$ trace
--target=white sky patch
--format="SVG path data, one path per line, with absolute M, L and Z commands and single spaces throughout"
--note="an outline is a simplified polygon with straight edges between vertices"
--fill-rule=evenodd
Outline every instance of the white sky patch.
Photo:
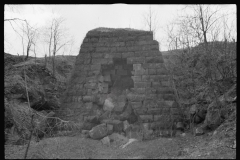
M 148 30 L 147 26 L 144 24 L 144 20 L 143 15 L 149 11 L 149 5 L 141 5 L 121 4 L 117 4 L 107 5 L 14 5 L 16 6 L 13 11 L 7 7 L 5 7 L 5 18 L 20 18 L 27 19 L 31 25 L 38 27 L 46 27 L 51 19 L 52 15 L 57 17 L 62 16 L 65 20 L 65 27 L 69 29 L 69 36 L 73 35 L 75 40 L 74 51 L 70 54 L 76 55 L 78 54 L 80 46 L 88 31 L 98 27 L 119 28 L 133 28 L 137 29 Z M 182 13 L 182 8 L 186 7 L 186 5 L 151 5 L 152 10 L 156 13 L 157 17 L 158 25 L 158 29 L 156 34 L 156 38 L 161 45 L 161 50 L 167 50 L 168 48 L 167 40 L 166 25 L 178 18 L 176 17 Z M 4 51 L 13 54 L 17 53 L 22 52 L 21 40 L 17 34 L 13 31 L 9 23 L 5 22 L 4 27 L 4 39 L 7 40 L 9 44 L 5 46 Z M 221 8 L 220 12 L 224 13 L 229 12 L 233 12 L 233 15 L 228 19 L 229 23 L 232 23 L 233 33 L 234 35 L 236 28 L 236 5 L 219 5 Z M 39 48 L 37 55 L 40 56 L 44 56 L 45 52 L 42 46 L 44 46 L 42 42 L 37 47 Z

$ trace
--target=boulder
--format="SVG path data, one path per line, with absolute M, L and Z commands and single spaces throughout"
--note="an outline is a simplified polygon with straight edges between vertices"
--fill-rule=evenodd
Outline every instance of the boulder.
M 227 103 L 230 101 L 231 97 L 235 97 L 236 95 L 236 84 L 232 86 L 225 94 L 221 96 L 216 100 L 215 100 L 211 103 L 209 105 L 207 109 L 206 118 L 205 116 L 204 124 L 211 130 L 213 130 L 217 128 L 223 122 L 223 118 L 226 117 L 226 113 L 229 112 L 225 110 L 226 108 Z M 223 109 L 220 109 L 221 108 Z
M 105 101 L 103 106 L 103 110 L 106 111 L 112 111 L 114 107 L 114 104 L 112 98 L 108 97 Z
M 204 134 L 204 132 L 202 128 L 203 127 L 196 127 L 198 128 L 194 128 L 194 134 L 195 136 L 199 136 Z
M 122 135 L 117 133 L 114 133 L 110 135 L 109 138 L 111 142 L 114 142 L 112 143 L 118 146 L 125 144 L 128 142 L 128 138 L 126 138 L 126 137 Z
M 93 139 L 101 139 L 107 135 L 108 133 L 107 125 L 104 123 L 99 125 L 98 125 L 92 128 L 89 132 L 90 137 Z
M 184 130 L 184 126 L 182 122 L 177 122 L 176 127 L 177 130 L 179 130 L 183 131 Z
M 219 114 L 219 110 L 218 109 L 212 110 L 209 109 L 205 119 L 204 124 L 211 130 L 213 130 L 217 128 L 221 124 L 223 119 L 222 118 Z
M 111 119 L 107 119 L 102 121 L 104 123 L 113 125 L 113 132 L 117 132 L 121 133 L 123 130 L 123 122 L 119 120 Z
M 110 146 L 110 138 L 107 136 L 102 139 L 101 140 L 102 144 L 105 145 Z

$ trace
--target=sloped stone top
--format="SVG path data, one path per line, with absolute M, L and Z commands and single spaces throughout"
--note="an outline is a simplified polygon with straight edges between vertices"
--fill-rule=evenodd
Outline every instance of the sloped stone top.
M 140 30 L 129 28 L 112 28 L 101 27 L 97 28 L 89 31 L 93 31 L 106 32 L 116 32 L 123 31 L 121 32 L 128 31 L 135 31 L 146 32 L 150 32 L 148 31 Z
M 144 35 L 153 35 L 153 32 L 151 31 L 140 30 L 129 28 L 110 28 L 100 27 L 89 31 L 87 34 L 87 36 L 107 36 L 105 35 L 112 36 L 127 36 Z

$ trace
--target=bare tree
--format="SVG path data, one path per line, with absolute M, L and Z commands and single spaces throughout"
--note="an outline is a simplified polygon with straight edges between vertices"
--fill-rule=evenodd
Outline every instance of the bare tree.
M 52 63 L 53 71 L 53 75 L 55 75 L 55 57 L 59 50 L 70 43 L 71 41 L 72 40 L 68 40 L 67 37 L 66 29 L 62 28 L 64 27 L 64 19 L 61 17 L 57 18 L 52 18 L 50 27 L 47 28 L 45 36 L 45 42 L 46 42 L 48 46 L 48 49 L 49 57 L 53 56 L 52 57 Z
M 149 6 L 148 12 L 144 13 L 143 16 L 144 22 L 148 29 L 148 30 L 153 32 L 153 38 L 155 39 L 156 32 L 158 28 L 158 21 L 156 12 L 153 10 L 151 6 Z
M 232 37 L 230 33 L 231 30 L 228 25 L 226 17 L 228 13 L 220 14 L 219 10 L 216 6 L 206 5 L 192 5 L 184 8 L 186 9 L 190 9 L 186 15 L 178 17 L 178 20 L 176 20 L 169 25 L 167 29 L 168 37 L 169 47 L 173 49 L 177 49 L 181 48 L 183 50 L 179 50 L 181 56 L 177 57 L 177 62 L 175 59 L 175 63 L 178 62 L 178 64 L 172 69 L 176 68 L 176 72 L 181 72 L 184 77 L 184 79 L 181 83 L 179 79 L 176 82 L 186 90 L 188 90 L 193 98 L 200 93 L 199 89 L 201 90 L 207 88 L 209 93 L 215 92 L 217 87 L 213 88 L 213 84 L 217 84 L 217 80 L 226 80 L 230 77 L 234 77 L 235 68 L 237 68 L 233 65 L 237 63 L 234 62 L 235 57 L 234 44 L 228 42 Z M 223 36 L 223 41 L 219 43 L 219 36 Z M 187 86 L 184 85 L 187 81 Z M 181 65 L 181 68 L 177 67 Z
M 34 46 L 36 45 L 37 35 L 38 29 L 30 26 L 28 23 L 25 23 L 25 25 L 23 24 L 22 30 L 24 34 L 26 37 L 27 44 L 26 51 L 26 55 L 25 60 L 27 60 L 29 56 L 29 53 L 33 44 Z

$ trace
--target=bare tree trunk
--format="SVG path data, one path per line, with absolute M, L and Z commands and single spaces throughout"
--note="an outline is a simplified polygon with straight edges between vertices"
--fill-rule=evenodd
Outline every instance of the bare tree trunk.
M 177 42 L 177 36 L 176 38 L 176 43 L 175 41 L 176 49 L 178 49 Z
M 35 60 L 35 66 L 36 64 L 36 53 L 35 49 L 35 45 L 34 43 L 34 48 Z
M 55 55 L 53 55 L 52 60 L 53 73 L 54 78 L 55 76 Z
M 47 65 L 47 54 L 45 54 L 45 69 Z

